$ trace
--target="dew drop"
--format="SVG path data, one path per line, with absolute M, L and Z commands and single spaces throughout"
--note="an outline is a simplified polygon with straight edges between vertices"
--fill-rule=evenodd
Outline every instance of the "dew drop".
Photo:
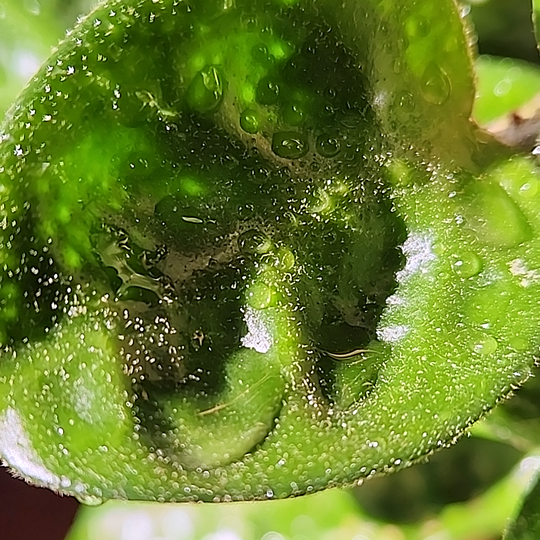
M 207 66 L 197 73 L 189 86 L 187 90 L 187 103 L 190 108 L 201 113 L 210 112 L 216 109 L 220 104 L 222 100 L 224 91 L 224 86 L 222 78 L 218 70 L 213 66 Z
M 528 241 L 532 235 L 532 228 L 522 210 L 500 185 L 488 182 L 478 183 L 469 185 L 465 198 L 463 212 L 466 226 L 474 232 L 479 240 L 490 245 L 502 247 L 512 247 Z
M 280 132 L 274 134 L 272 141 L 272 151 L 278 156 L 287 159 L 297 159 L 306 155 L 309 149 L 309 145 L 306 136 L 302 134 L 294 132 Z
M 436 63 L 432 62 L 426 68 L 423 74 L 421 82 L 422 86 L 422 94 L 425 100 L 436 105 L 440 105 L 446 102 L 451 93 L 451 82 L 445 71 Z
M 404 68 L 404 64 L 402 59 L 400 58 L 396 58 L 394 61 L 393 66 L 393 70 L 395 74 L 399 74 L 403 72 Z
M 266 77 L 261 79 L 257 87 L 256 95 L 256 99 L 259 104 L 264 105 L 273 105 L 277 103 L 279 99 L 280 95 L 280 87 L 277 81 L 270 77 Z
M 258 114 L 255 110 L 251 109 L 246 109 L 241 115 L 240 120 L 240 124 L 242 129 L 248 133 L 254 134 L 258 132 L 260 125 L 260 119 Z
M 299 103 L 291 102 L 286 104 L 282 112 L 283 121 L 293 126 L 299 126 L 304 122 L 305 118 L 305 112 L 303 108 Z
M 278 265 L 280 269 L 286 271 L 290 271 L 294 268 L 296 261 L 295 257 L 291 250 L 285 248 L 279 251 L 278 258 Z
M 496 351 L 498 347 L 498 343 L 496 339 L 491 336 L 485 336 L 479 340 L 474 344 L 473 349 L 477 354 L 487 355 L 492 354 Z
M 523 197 L 528 199 L 532 198 L 536 196 L 539 190 L 539 181 L 533 178 L 530 178 L 519 187 L 519 195 Z
M 405 91 L 399 94 L 397 101 L 399 107 L 408 112 L 414 111 L 415 107 L 415 103 L 413 95 L 409 92 Z
M 255 283 L 250 289 L 247 296 L 247 300 L 249 305 L 255 309 L 265 309 L 272 305 L 274 294 L 272 288 L 267 285 L 263 283 Z
M 424 17 L 420 16 L 414 16 L 408 18 L 405 23 L 405 31 L 407 35 L 410 39 L 417 39 L 426 37 L 429 33 L 430 29 L 430 25 L 428 21 Z
M 469 278 L 475 276 L 481 271 L 483 266 L 482 261 L 478 255 L 472 252 L 465 252 L 457 257 L 452 266 L 455 273 L 461 277 L 465 278 Z
M 258 63 L 265 68 L 270 67 L 273 63 L 273 57 L 269 53 L 268 47 L 262 43 L 256 45 L 252 48 L 251 53 L 253 60 Z
M 522 352 L 528 350 L 529 346 L 528 341 L 518 336 L 514 337 L 509 340 L 509 345 L 514 349 L 519 352 Z
M 269 237 L 257 230 L 253 229 L 241 234 L 238 238 L 238 243 L 240 250 L 246 253 L 257 254 L 261 254 L 268 253 L 272 248 L 272 243 Z
M 102 497 L 94 496 L 96 495 L 80 494 L 76 494 L 75 496 L 78 501 L 82 504 L 89 506 L 98 506 L 102 504 L 103 504 L 104 500 Z
M 317 138 L 316 147 L 317 152 L 322 156 L 328 158 L 336 156 L 340 151 L 340 142 L 338 138 L 334 136 L 326 134 L 322 134 Z

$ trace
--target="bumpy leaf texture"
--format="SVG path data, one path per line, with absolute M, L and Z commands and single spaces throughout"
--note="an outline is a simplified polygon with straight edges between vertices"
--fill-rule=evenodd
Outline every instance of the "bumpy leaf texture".
M 456 5 L 452 1 L 326 0 L 129 0 L 103 3 L 70 34 L 12 108 L 2 126 L 0 153 L 0 342 L 0 455 L 18 476 L 92 503 L 111 497 L 168 501 L 261 499 L 297 495 L 351 482 L 409 465 L 448 444 L 528 376 L 540 339 L 540 178 L 534 161 L 505 150 L 469 121 L 474 93 L 467 39 Z

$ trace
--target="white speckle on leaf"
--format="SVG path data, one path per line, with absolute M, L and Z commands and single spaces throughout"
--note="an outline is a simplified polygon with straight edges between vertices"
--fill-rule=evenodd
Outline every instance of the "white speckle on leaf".
M 513 260 L 509 263 L 510 271 L 513 275 L 517 277 L 521 277 L 520 285 L 523 287 L 527 287 L 531 285 L 531 283 L 540 281 L 540 272 L 537 270 L 530 270 L 526 265 L 525 260 L 517 258 Z
M 377 335 L 379 340 L 390 343 L 395 343 L 405 337 L 410 330 L 408 326 L 404 325 L 392 325 L 390 326 L 382 327 L 377 330 Z
M 40 485 L 53 489 L 58 489 L 62 483 L 61 479 L 48 470 L 45 465 L 37 454 L 25 430 L 21 420 L 17 412 L 13 408 L 8 408 L 0 417 L 0 454 L 7 464 L 14 469 L 26 479 L 31 480 Z
M 393 294 L 387 298 L 386 302 L 388 306 L 401 306 L 406 305 L 406 301 L 404 297 L 397 294 Z
M 272 345 L 272 339 L 268 329 L 261 317 L 257 311 L 248 307 L 245 312 L 244 319 L 248 328 L 248 333 L 241 339 L 243 347 L 251 348 L 260 353 L 267 353 Z
M 94 407 L 96 407 L 96 402 L 94 394 L 82 379 L 77 379 L 75 383 L 76 392 L 74 393 L 73 406 L 78 416 L 83 420 L 89 424 L 94 424 Z
M 396 278 L 399 283 L 403 283 L 416 273 L 424 273 L 428 272 L 429 263 L 435 260 L 436 256 L 433 250 L 433 240 L 432 236 L 425 234 L 412 233 L 405 242 L 402 247 L 402 251 L 406 258 L 406 262 L 405 267 L 396 274 Z

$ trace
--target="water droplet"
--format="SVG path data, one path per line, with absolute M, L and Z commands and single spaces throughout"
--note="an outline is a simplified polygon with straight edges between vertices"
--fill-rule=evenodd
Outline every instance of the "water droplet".
M 291 271 L 294 267 L 296 260 L 294 255 L 291 250 L 284 248 L 279 251 L 278 258 L 278 264 L 279 268 L 285 271 Z
M 273 245 L 271 239 L 263 233 L 255 229 L 251 229 L 241 234 L 238 239 L 239 248 L 245 253 L 258 254 L 262 254 L 270 252 Z
M 189 86 L 187 90 L 187 102 L 190 108 L 199 112 L 210 112 L 216 109 L 220 104 L 222 100 L 224 92 L 224 84 L 221 76 L 217 69 L 213 66 L 207 66 L 197 73 Z
M 397 102 L 399 107 L 408 112 L 414 111 L 415 105 L 414 99 L 413 95 L 409 92 L 403 91 L 398 96 Z
M 264 309 L 268 308 L 272 304 L 274 296 L 274 292 L 271 287 L 263 283 L 258 282 L 253 285 L 249 290 L 247 297 L 247 301 L 249 305 L 255 309 Z
M 425 100 L 432 104 L 439 105 L 443 104 L 449 97 L 451 93 L 451 82 L 446 72 L 436 63 L 432 61 L 426 68 L 423 74 L 421 82 L 422 86 L 422 94 Z
M 452 266 L 455 273 L 461 277 L 465 278 L 469 278 L 475 276 L 481 271 L 483 266 L 482 261 L 478 255 L 472 252 L 464 252 L 457 257 Z
M 76 499 L 82 504 L 89 506 L 98 506 L 102 504 L 103 504 L 104 500 L 102 497 L 94 496 L 96 495 L 80 494 L 75 494 Z
M 491 336 L 484 336 L 474 344 L 473 349 L 476 353 L 484 355 L 488 355 L 494 353 L 498 347 L 498 343 L 496 339 Z
M 144 153 L 136 152 L 130 155 L 122 171 L 125 175 L 134 178 L 142 178 L 146 177 L 151 169 L 150 162 L 150 157 Z
M 24 0 L 24 6 L 27 12 L 28 11 L 31 15 L 38 16 L 39 16 L 41 12 L 41 7 L 40 3 L 36 0 Z
M 257 87 L 256 95 L 256 99 L 259 104 L 264 105 L 273 105 L 277 103 L 279 99 L 280 95 L 280 87 L 277 81 L 270 77 L 266 77 L 261 79 Z
M 530 199 L 536 196 L 539 190 L 540 184 L 535 178 L 530 178 L 519 187 L 519 195 L 525 198 Z
M 511 79 L 503 79 L 497 83 L 493 91 L 494 95 L 498 97 L 503 97 L 505 96 L 512 90 L 513 82 Z
M 397 159 L 392 159 L 388 164 L 388 169 L 390 173 L 390 178 L 393 184 L 397 186 L 406 186 L 410 184 L 413 180 L 413 176 L 409 167 L 406 163 L 402 161 Z
M 429 34 L 430 29 L 430 25 L 428 21 L 424 17 L 420 16 L 412 16 L 407 19 L 405 23 L 405 31 L 407 35 L 410 39 L 417 39 L 425 37 Z
M 335 201 L 333 197 L 331 197 L 327 191 L 320 188 L 317 192 L 317 198 L 314 202 L 314 204 L 310 206 L 310 212 L 314 214 L 326 214 L 331 212 L 335 207 Z
M 274 134 L 272 141 L 272 151 L 278 156 L 287 159 L 297 159 L 306 155 L 309 149 L 309 145 L 306 136 L 302 134 L 294 132 L 280 132 Z
M 521 352 L 529 349 L 528 341 L 518 336 L 515 337 L 510 339 L 509 341 L 509 345 L 517 351 Z
M 273 64 L 274 59 L 269 53 L 268 47 L 262 43 L 256 45 L 252 48 L 251 53 L 253 60 L 258 63 L 263 67 L 268 68 Z
M 304 122 L 305 118 L 305 112 L 302 106 L 298 103 L 292 102 L 288 102 L 284 107 L 282 113 L 283 121 L 293 126 L 299 126 Z
M 203 224 L 204 222 L 205 221 L 195 216 L 191 216 L 185 215 L 180 218 L 187 223 L 199 224 Z
M 260 121 L 258 113 L 252 109 L 246 109 L 241 115 L 240 122 L 241 128 L 248 133 L 255 134 L 259 129 L 260 125 Z
M 340 151 L 341 146 L 338 138 L 334 136 L 326 134 L 322 134 L 317 138 L 316 147 L 317 152 L 322 156 L 328 158 L 336 156 Z
M 393 70 L 395 74 L 399 74 L 403 72 L 404 68 L 404 63 L 402 59 L 403 58 L 396 58 L 394 61 L 393 66 Z

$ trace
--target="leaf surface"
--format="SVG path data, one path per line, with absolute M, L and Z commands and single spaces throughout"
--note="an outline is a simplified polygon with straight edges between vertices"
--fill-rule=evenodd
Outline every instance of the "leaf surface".
M 346 484 L 406 466 L 447 445 L 528 376 L 539 341 L 540 180 L 534 161 L 510 154 L 470 123 L 473 95 L 470 55 L 458 10 L 453 2 L 343 2 L 291 0 L 183 3 L 175 0 L 104 2 L 71 33 L 25 91 L 3 124 L 0 149 L 1 220 L 0 358 L 0 455 L 22 477 L 93 503 L 108 497 L 173 501 L 282 498 Z

